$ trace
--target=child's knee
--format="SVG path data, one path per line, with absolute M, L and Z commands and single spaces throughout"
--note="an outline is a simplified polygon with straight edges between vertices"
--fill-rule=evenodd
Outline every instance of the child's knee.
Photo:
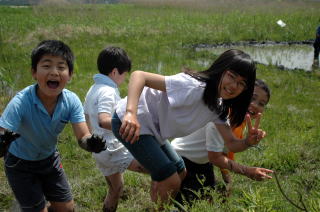
M 159 187 L 164 186 L 171 190 L 178 191 L 180 188 L 182 180 L 181 180 L 179 175 L 176 173 L 172 175 L 166 179 L 158 183 L 160 184 L 156 185 Z
M 185 169 L 183 169 L 179 174 L 179 175 L 181 182 L 184 180 L 187 174 L 187 170 Z
M 109 186 L 109 190 L 110 194 L 114 195 L 112 196 L 120 197 L 122 195 L 124 186 L 122 181 L 121 183 L 120 181 L 120 183 Z

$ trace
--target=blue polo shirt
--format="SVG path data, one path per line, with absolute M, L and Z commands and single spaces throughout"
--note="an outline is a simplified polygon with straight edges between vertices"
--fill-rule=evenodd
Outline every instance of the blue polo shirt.
M 45 159 L 56 151 L 57 139 L 58 136 L 68 122 L 75 123 L 84 122 L 85 120 L 82 104 L 80 100 L 76 94 L 64 88 L 62 92 L 59 96 L 53 115 L 50 116 L 36 94 L 37 83 L 27 87 L 15 95 L 15 96 L 9 103 L 0 118 L 0 126 L 4 128 L 20 134 L 21 136 L 10 144 L 9 152 L 18 157 L 27 160 L 32 160 L 32 161 Z

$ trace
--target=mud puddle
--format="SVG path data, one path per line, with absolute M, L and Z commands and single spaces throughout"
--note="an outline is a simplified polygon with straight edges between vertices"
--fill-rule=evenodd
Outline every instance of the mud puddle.
M 242 50 L 250 55 L 256 62 L 267 65 L 274 65 L 282 69 L 287 69 L 291 70 L 300 69 L 307 71 L 311 71 L 314 69 L 313 60 L 313 48 L 312 44 L 287 44 L 279 43 L 281 44 L 270 43 L 271 44 L 236 45 L 232 45 L 214 46 L 212 47 L 204 45 L 196 47 L 196 51 L 204 51 L 202 50 L 210 51 L 217 55 L 218 55 L 229 49 L 238 49 Z M 210 61 L 201 60 L 197 61 L 205 66 L 210 65 Z

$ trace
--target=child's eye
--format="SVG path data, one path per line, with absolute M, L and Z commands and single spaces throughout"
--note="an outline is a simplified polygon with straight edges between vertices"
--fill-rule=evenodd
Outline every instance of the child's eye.
M 240 83 L 239 81 L 239 85 L 244 89 L 247 87 L 246 83 L 243 81 L 241 81 Z
M 263 102 L 258 102 L 258 105 L 261 107 L 265 107 L 266 104 Z
M 58 70 L 63 71 L 67 68 L 64 66 L 60 66 L 59 65 Z
M 46 68 L 46 69 L 50 67 L 49 65 L 45 64 L 40 67 L 45 68 Z

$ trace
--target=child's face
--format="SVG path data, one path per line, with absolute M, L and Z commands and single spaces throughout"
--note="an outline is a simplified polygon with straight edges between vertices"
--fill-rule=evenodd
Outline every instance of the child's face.
M 268 102 L 268 95 L 266 91 L 261 88 L 257 86 L 254 87 L 254 92 L 248 110 L 249 113 L 253 119 L 257 118 L 258 113 L 263 113 L 264 109 Z
M 219 88 L 220 97 L 221 97 L 226 100 L 229 99 L 235 98 L 236 97 L 247 88 L 246 82 L 245 78 L 242 77 L 233 71 L 229 70 L 226 70 L 222 76 Z
M 37 80 L 39 88 L 37 92 L 40 99 L 53 98 L 57 97 L 62 91 L 68 82 L 71 78 L 71 74 L 69 72 L 69 68 L 67 63 L 62 57 L 58 56 L 48 55 L 44 55 L 40 60 L 37 65 L 36 70 L 32 70 L 32 75 L 35 80 Z

